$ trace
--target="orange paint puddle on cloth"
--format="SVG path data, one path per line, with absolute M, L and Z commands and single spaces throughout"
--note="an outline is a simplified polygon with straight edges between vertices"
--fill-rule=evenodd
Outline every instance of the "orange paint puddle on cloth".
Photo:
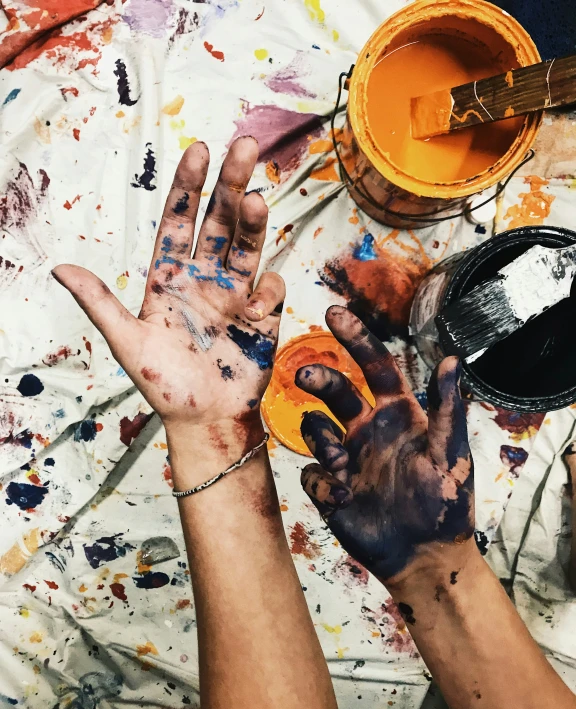
M 263 399 L 263 415 L 268 426 L 276 438 L 283 444 L 292 450 L 303 455 L 310 456 L 308 449 L 301 436 L 300 427 L 303 414 L 315 410 L 322 411 L 335 420 L 325 405 L 317 399 L 298 388 L 294 382 L 296 372 L 300 367 L 312 364 L 321 364 L 338 370 L 349 377 L 371 403 L 374 401 L 360 369 L 347 352 L 329 332 L 315 332 L 297 337 L 290 341 L 280 349 L 276 359 L 272 380 Z
M 522 117 L 473 127 L 425 140 L 414 140 L 410 133 L 411 98 L 449 88 L 497 74 L 510 67 L 502 68 L 497 60 L 488 50 L 462 38 L 449 35 L 428 35 L 419 40 L 391 51 L 375 65 L 368 82 L 368 118 L 371 131 L 378 146 L 396 166 L 411 176 L 430 182 L 451 182 L 471 178 L 495 164 L 508 150 L 519 133 L 523 123 Z
M 505 220 L 511 220 L 508 226 L 509 229 L 525 226 L 542 225 L 544 221 L 550 214 L 551 206 L 555 199 L 555 196 L 544 192 L 542 188 L 548 185 L 548 181 L 535 175 L 524 177 L 524 183 L 530 186 L 530 192 L 523 192 L 518 195 L 522 203 L 511 206 L 507 211 L 504 217 Z

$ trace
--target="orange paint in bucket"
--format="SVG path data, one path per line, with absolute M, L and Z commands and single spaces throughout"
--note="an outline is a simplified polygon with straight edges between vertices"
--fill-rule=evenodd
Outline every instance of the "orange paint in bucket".
M 350 94 L 342 157 L 350 175 L 348 186 L 352 197 L 370 217 L 392 226 L 407 227 L 423 226 L 462 208 L 469 197 L 494 185 L 518 167 L 533 143 L 542 118 L 541 113 L 480 126 L 424 141 L 413 140 L 410 135 L 410 98 L 538 62 L 540 58 L 537 48 L 525 30 L 511 17 L 495 6 L 482 0 L 420 0 L 399 11 L 379 27 L 360 54 L 349 84 Z

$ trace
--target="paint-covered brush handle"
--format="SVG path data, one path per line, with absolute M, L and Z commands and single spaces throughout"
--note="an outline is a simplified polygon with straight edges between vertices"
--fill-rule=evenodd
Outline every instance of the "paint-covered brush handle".
M 422 139 L 483 123 L 492 122 L 549 108 L 567 105 L 576 102 L 576 54 L 509 71 L 499 75 L 412 99 L 412 134 L 414 138 Z

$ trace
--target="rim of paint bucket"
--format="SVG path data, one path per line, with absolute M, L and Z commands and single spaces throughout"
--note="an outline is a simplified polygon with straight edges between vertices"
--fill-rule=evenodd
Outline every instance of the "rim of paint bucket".
M 541 58 L 536 45 L 526 30 L 511 16 L 503 10 L 484 0 L 418 0 L 390 16 L 370 38 L 360 53 L 351 78 L 349 92 L 348 115 L 356 141 L 362 151 L 381 175 L 397 186 L 419 196 L 451 199 L 468 196 L 489 188 L 508 175 L 518 166 L 532 146 L 543 118 L 543 111 L 527 115 L 517 137 L 508 150 L 496 163 L 477 175 L 460 181 L 431 183 L 413 176 L 399 168 L 378 146 L 369 127 L 367 87 L 369 78 L 376 63 L 393 40 L 401 33 L 426 19 L 439 18 L 449 15 L 465 20 L 472 20 L 489 27 L 502 36 L 514 50 L 520 67 L 540 62 Z
M 561 227 L 529 226 L 507 231 L 493 237 L 471 251 L 462 261 L 456 269 L 443 297 L 443 301 L 440 310 L 461 297 L 469 279 L 487 259 L 491 257 L 503 247 L 508 247 L 529 242 L 545 241 L 546 246 L 566 247 L 576 243 L 576 232 Z M 463 381 L 477 399 L 482 400 L 509 410 L 525 413 L 541 413 L 564 408 L 576 402 L 576 386 L 548 396 L 530 397 L 522 397 L 506 394 L 492 387 L 474 372 L 466 362 L 462 360 L 463 372 Z

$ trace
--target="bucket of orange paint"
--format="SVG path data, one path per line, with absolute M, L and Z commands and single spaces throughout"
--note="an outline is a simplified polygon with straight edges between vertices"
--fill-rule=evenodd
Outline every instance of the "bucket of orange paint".
M 542 117 L 540 113 L 477 126 L 424 141 L 410 138 L 410 98 L 540 62 L 538 50 L 528 33 L 507 13 L 484 0 L 418 0 L 394 14 L 380 26 L 365 45 L 348 77 L 349 98 L 346 124 L 337 150 L 342 176 L 354 200 L 371 218 L 388 225 L 403 228 L 416 228 L 433 224 L 461 213 L 470 197 L 492 187 L 512 174 L 524 161 L 535 139 Z

